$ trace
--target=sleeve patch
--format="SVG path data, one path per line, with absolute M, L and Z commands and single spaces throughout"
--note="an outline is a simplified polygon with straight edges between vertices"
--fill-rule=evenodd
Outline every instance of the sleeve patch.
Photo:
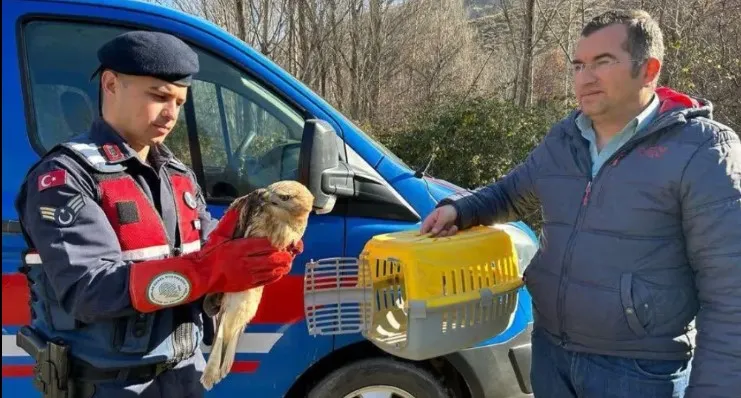
M 61 169 L 57 170 L 53 170 L 38 177 L 38 191 L 42 191 L 46 189 L 62 185 L 66 185 L 67 181 L 67 174 L 65 170 Z
M 72 225 L 77 218 L 80 211 L 85 205 L 84 199 L 82 195 L 78 194 L 71 198 L 64 206 L 60 207 L 42 206 L 39 208 L 42 219 L 53 222 L 60 226 L 64 227 Z

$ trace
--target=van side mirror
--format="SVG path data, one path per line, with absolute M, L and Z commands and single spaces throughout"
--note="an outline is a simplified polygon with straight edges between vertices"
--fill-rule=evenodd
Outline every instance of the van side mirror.
M 316 119 L 310 119 L 305 121 L 299 158 L 299 181 L 307 187 L 315 197 L 314 208 L 317 214 L 332 212 L 338 196 L 354 196 L 356 192 L 354 184 L 354 174 L 346 163 L 340 161 L 336 133 L 328 122 Z

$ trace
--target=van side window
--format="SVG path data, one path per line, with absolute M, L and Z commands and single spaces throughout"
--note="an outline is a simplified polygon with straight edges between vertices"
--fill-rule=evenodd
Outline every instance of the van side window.
M 203 189 L 208 199 L 231 199 L 279 180 L 297 178 L 298 159 L 304 121 L 299 113 L 252 78 L 233 65 L 197 47 L 193 47 L 199 56 L 200 69 L 191 87 L 192 103 L 182 109 L 175 128 L 164 142 L 181 161 L 192 167 L 190 142 L 188 134 L 190 128 L 195 128 L 200 149 L 204 178 Z M 32 21 L 23 28 L 28 73 L 30 77 L 27 89 L 32 101 L 30 137 L 39 151 L 44 152 L 75 135 L 86 132 L 92 122 L 98 115 L 98 77 L 91 80 L 91 76 L 98 66 L 96 52 L 101 45 L 127 29 L 108 25 L 51 21 Z M 188 111 L 194 112 L 193 119 L 186 118 Z M 195 120 L 194 126 L 188 126 L 186 120 Z
M 198 50 L 201 71 L 196 77 L 192 90 L 199 144 L 204 168 L 206 197 L 216 199 L 229 199 L 246 194 L 255 189 L 264 187 L 278 180 L 297 179 L 298 159 L 304 122 L 300 114 L 253 79 L 229 64 L 207 53 Z
M 88 130 L 92 122 L 98 115 L 98 78 L 91 79 L 91 75 L 99 65 L 96 53 L 98 48 L 107 41 L 127 30 L 113 26 L 51 21 L 32 21 L 23 27 L 27 67 L 29 78 L 27 90 L 32 102 L 32 121 L 29 133 L 38 150 L 45 152 L 57 144 Z M 180 111 L 179 120 L 167 140 L 167 145 L 180 160 L 190 165 L 191 161 L 185 114 Z

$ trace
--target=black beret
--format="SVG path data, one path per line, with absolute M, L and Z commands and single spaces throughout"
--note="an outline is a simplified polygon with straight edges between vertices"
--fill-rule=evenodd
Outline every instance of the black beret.
M 100 48 L 97 54 L 101 64 L 95 74 L 104 69 L 108 69 L 125 74 L 141 76 L 152 76 L 168 82 L 185 86 L 189 86 L 193 75 L 199 71 L 199 63 L 197 54 L 185 43 L 177 37 L 166 33 L 147 31 L 131 31 L 115 37 Z

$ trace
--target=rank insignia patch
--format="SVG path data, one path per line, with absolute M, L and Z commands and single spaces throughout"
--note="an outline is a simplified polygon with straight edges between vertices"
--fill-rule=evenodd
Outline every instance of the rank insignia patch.
M 42 218 L 48 221 L 52 221 L 61 226 L 68 226 L 73 224 L 77 217 L 80 210 L 84 207 L 85 203 L 82 195 L 78 194 L 70 199 L 64 206 L 58 208 L 46 206 L 40 207 L 40 213 Z
M 103 147 L 103 151 L 107 159 L 112 162 L 116 162 L 125 158 L 123 154 L 117 145 L 113 144 L 104 144 Z

